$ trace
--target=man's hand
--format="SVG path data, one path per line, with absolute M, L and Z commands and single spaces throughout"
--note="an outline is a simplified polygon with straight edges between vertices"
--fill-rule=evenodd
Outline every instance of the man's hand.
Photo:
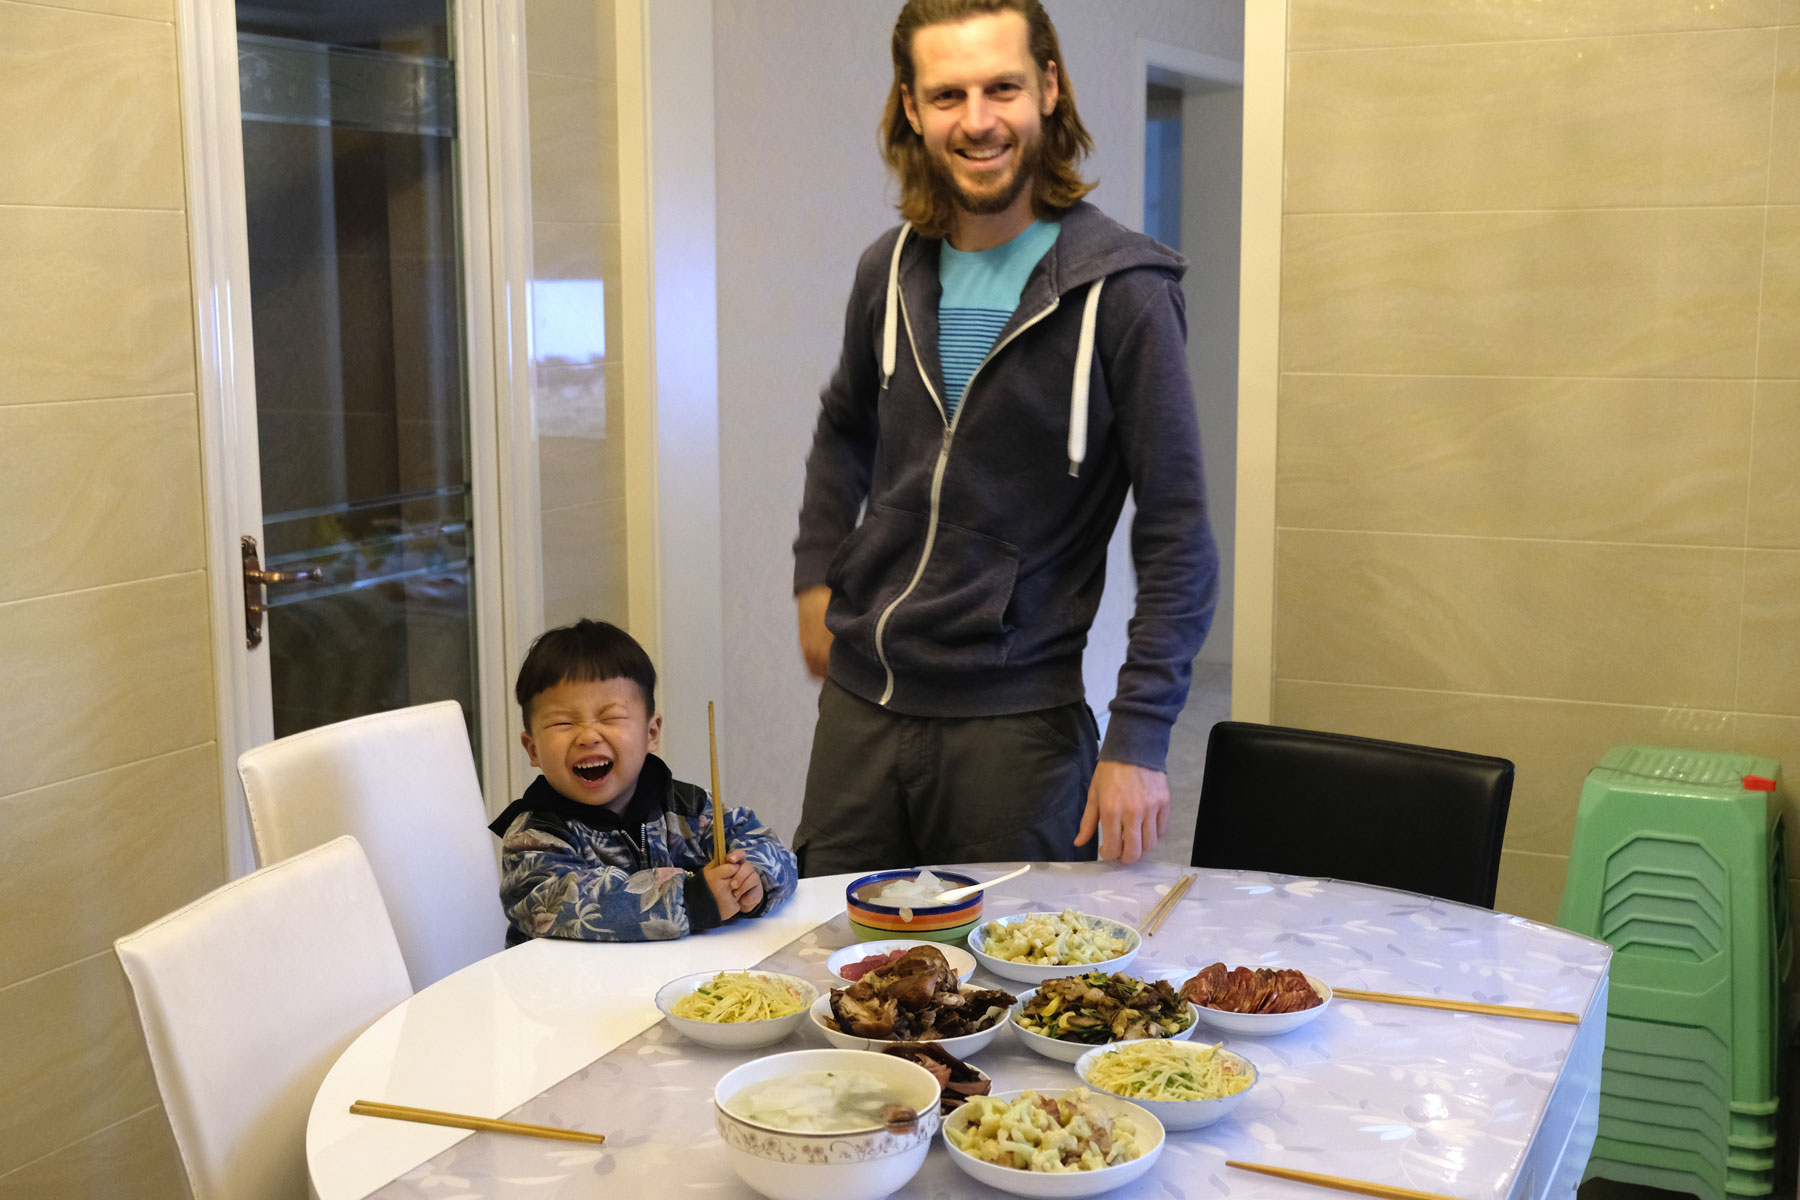
M 831 596 L 830 588 L 825 585 L 816 585 L 797 594 L 799 639 L 801 650 L 809 672 L 813 677 L 821 679 L 826 677 L 833 636 L 826 626 L 825 615 Z
M 730 851 L 722 863 L 709 865 L 703 868 L 703 875 L 718 906 L 722 920 L 728 920 L 738 914 L 752 911 L 763 899 L 762 879 L 753 865 L 747 861 L 747 853 L 741 848 Z
M 1166 774 L 1129 764 L 1101 761 L 1096 766 L 1075 847 L 1085 845 L 1097 831 L 1100 837 L 1099 857 L 1130 865 L 1149 852 L 1166 830 L 1170 801 Z

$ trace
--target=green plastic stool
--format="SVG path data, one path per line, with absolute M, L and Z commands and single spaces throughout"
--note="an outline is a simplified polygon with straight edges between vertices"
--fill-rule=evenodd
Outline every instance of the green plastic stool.
M 1694 1193 L 1706 1200 L 1768 1195 L 1773 1187 L 1783 1061 L 1790 1025 L 1785 984 L 1793 954 L 1783 838 L 1779 766 L 1773 759 L 1627 745 L 1608 751 L 1583 786 L 1559 925 L 1606 940 L 1613 948 L 1598 1135 L 1586 1175 Z

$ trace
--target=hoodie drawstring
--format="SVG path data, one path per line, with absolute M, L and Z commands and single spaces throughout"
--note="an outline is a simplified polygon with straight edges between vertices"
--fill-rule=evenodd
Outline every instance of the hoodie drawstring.
M 1069 475 L 1077 477 L 1087 449 L 1088 403 L 1098 306 L 1102 287 L 1105 281 L 1103 277 L 1090 284 L 1084 307 L 1075 360 L 1070 399 L 1070 418 L 1068 438 Z
M 1104 276 L 1090 284 L 1086 297 L 1076 352 L 1070 398 L 1070 418 L 1067 448 L 1070 476 L 1077 476 L 1086 454 L 1089 392 L 1100 293 L 1105 281 Z M 881 386 L 884 390 L 888 387 L 896 367 L 899 278 L 899 266 L 905 241 L 912 230 L 910 223 L 903 223 L 893 249 L 888 276 L 881 351 Z
M 884 317 L 881 365 L 881 389 L 886 390 L 896 368 L 898 302 L 898 275 L 902 249 L 912 228 L 910 223 L 902 223 L 891 257 Z

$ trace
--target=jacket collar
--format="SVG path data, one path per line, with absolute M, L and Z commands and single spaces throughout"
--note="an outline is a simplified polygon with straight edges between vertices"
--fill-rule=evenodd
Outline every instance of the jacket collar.
M 541 775 L 530 784 L 521 798 L 511 803 L 488 827 L 495 835 L 504 837 L 512 824 L 523 813 L 541 813 L 602 830 L 630 831 L 660 817 L 667 809 L 673 781 L 671 771 L 660 757 L 652 754 L 646 756 L 633 796 L 623 814 L 616 814 L 606 807 L 586 804 L 563 797 Z

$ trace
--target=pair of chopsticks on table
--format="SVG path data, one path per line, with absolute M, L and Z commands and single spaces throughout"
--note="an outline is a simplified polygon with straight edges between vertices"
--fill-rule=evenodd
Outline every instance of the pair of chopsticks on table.
M 556 1127 L 509 1121 L 373 1101 L 357 1100 L 350 1105 L 349 1111 L 354 1114 L 415 1122 L 469 1130 L 508 1133 L 549 1139 L 601 1144 L 606 1140 L 604 1135 Z
M 1517 1006 L 1496 1005 L 1431 997 L 1413 996 L 1340 987 L 1333 985 L 1334 997 L 1369 1002 L 1571 1024 L 1580 1024 L 1580 1017 L 1574 1013 Z M 1181 877 L 1151 910 L 1142 929 L 1144 936 L 1152 936 L 1193 882 L 1195 875 L 1191 873 Z
M 1296 1182 L 1390 1200 L 1457 1200 L 1446 1195 L 1289 1168 L 1227 1160 L 1226 1166 Z
M 1508 1017 L 1568 1024 L 1580 1024 L 1580 1017 L 1575 1013 L 1518 1006 L 1496 1005 L 1432 997 L 1413 996 L 1340 987 L 1334 985 L 1332 989 L 1334 997 L 1395 1005 Z
M 1143 936 L 1153 936 L 1156 930 L 1192 884 L 1196 876 L 1191 873 L 1181 877 L 1157 903 L 1150 912 L 1142 929 Z

